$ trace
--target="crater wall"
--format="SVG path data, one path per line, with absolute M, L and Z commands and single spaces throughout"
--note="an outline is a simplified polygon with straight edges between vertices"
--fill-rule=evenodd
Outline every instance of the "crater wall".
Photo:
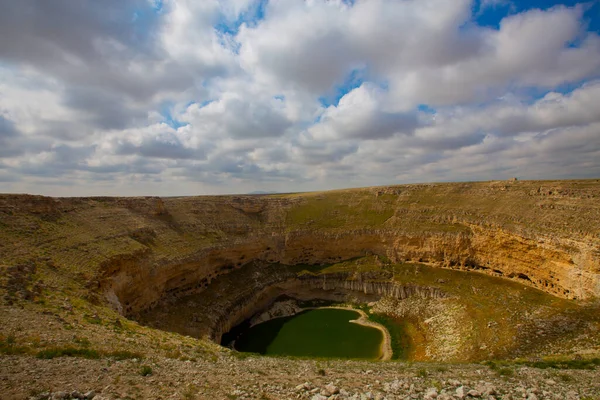
M 182 297 L 173 297 L 165 300 L 157 307 L 135 315 L 135 319 L 145 324 L 195 337 L 208 337 L 217 343 L 221 341 L 221 336 L 237 325 L 256 314 L 265 310 L 277 299 L 283 295 L 302 300 L 322 299 L 343 302 L 348 301 L 370 302 L 385 297 L 394 298 L 399 300 L 414 296 L 435 299 L 448 297 L 440 288 L 411 284 L 400 284 L 391 280 L 391 274 L 383 271 L 363 273 L 351 272 L 340 272 L 323 274 L 299 273 L 299 268 L 276 264 L 251 263 L 222 276 L 205 290 Z
M 133 315 L 153 307 L 157 302 L 200 292 L 233 270 L 253 262 L 292 265 L 321 265 L 375 253 L 394 262 L 414 261 L 447 268 L 473 270 L 520 281 L 561 297 L 587 299 L 600 296 L 600 182 L 596 180 L 579 181 L 537 181 L 458 183 L 392 186 L 313 193 L 261 196 L 217 196 L 170 198 L 52 198 L 22 195 L 0 195 L 0 256 L 4 264 L 39 263 L 61 271 L 63 276 L 85 285 L 86 290 L 97 293 L 125 315 Z

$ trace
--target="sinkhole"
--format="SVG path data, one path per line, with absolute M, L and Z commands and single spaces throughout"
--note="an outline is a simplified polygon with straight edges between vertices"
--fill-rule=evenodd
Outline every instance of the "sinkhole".
M 318 358 L 342 358 L 375 360 L 380 359 L 387 359 L 391 356 L 388 344 L 385 339 L 389 335 L 384 327 L 371 323 L 365 314 L 355 310 L 330 307 L 304 309 L 292 315 L 274 318 L 254 324 L 252 320 L 245 321 L 222 336 L 221 344 L 242 352 L 249 352 L 272 356 L 288 356 Z

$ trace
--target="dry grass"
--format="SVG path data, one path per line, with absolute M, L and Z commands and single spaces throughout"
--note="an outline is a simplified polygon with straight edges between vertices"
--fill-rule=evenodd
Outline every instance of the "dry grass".
M 148 267 L 181 263 L 190 260 L 213 246 L 232 246 L 243 240 L 302 231 L 322 233 L 364 229 L 381 230 L 400 234 L 469 232 L 471 224 L 500 227 L 527 237 L 540 233 L 588 241 L 592 246 L 600 241 L 600 185 L 596 179 L 587 181 L 503 182 L 415 185 L 255 197 L 235 197 L 219 196 L 164 199 L 162 207 L 156 198 L 112 198 L 52 199 L 23 196 L 0 195 L 0 292 L 3 303 L 0 336 L 13 338 L 14 344 L 3 343 L 6 352 L 20 352 L 38 346 L 42 348 L 74 346 L 73 336 L 84 337 L 90 342 L 89 347 L 103 354 L 120 351 L 163 354 L 160 344 L 171 343 L 183 354 L 190 348 L 205 347 L 208 358 L 220 351 L 207 342 L 147 328 L 123 319 L 106 305 L 96 289 L 107 262 L 116 258 L 137 257 Z M 376 261 L 366 258 L 329 266 L 324 272 L 384 270 L 392 272 L 399 283 L 437 286 L 461 299 L 476 329 L 472 338 L 474 342 L 491 342 L 495 333 L 495 347 L 510 350 L 512 335 L 522 341 L 531 340 L 531 352 L 536 352 L 535 327 L 529 319 L 559 321 L 585 320 L 598 323 L 593 310 L 505 281 L 484 276 L 411 265 L 391 265 L 382 258 Z M 16 295 L 13 306 L 6 303 L 8 277 L 5 267 L 33 263 L 37 269 L 23 284 L 29 292 L 39 283 L 41 292 L 26 300 Z M 560 333 L 565 340 L 576 337 L 576 331 Z M 517 332 L 514 321 L 524 321 L 524 328 Z M 491 320 L 498 324 L 493 331 L 486 326 Z M 476 355 L 481 351 L 474 347 L 471 352 Z

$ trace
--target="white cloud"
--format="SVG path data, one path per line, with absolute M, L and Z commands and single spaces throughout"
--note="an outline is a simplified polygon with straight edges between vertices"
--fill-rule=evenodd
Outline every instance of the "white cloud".
M 212 68 L 216 74 L 222 69 L 234 64 L 233 56 L 230 50 L 224 46 L 213 26 L 217 23 L 221 10 L 219 1 L 215 0 L 197 1 L 187 0 L 169 1 L 168 5 L 169 11 L 166 15 L 161 27 L 160 36 L 163 48 L 171 58 L 189 67 L 192 74 L 196 74 L 198 70 L 209 72 Z
M 309 128 L 309 136 L 316 140 L 354 139 L 379 139 L 389 137 L 395 134 L 411 134 L 419 123 L 417 115 L 413 113 L 399 113 L 388 111 L 386 107 L 386 92 L 370 84 L 364 84 L 342 97 L 337 106 L 331 106 L 324 111 L 319 122 Z
M 348 7 L 338 2 L 290 0 L 285 2 L 271 2 L 268 7 L 266 20 L 253 28 L 243 26 L 236 39 L 241 43 L 240 56 L 240 64 L 258 80 L 275 87 L 304 89 L 314 93 L 324 90 L 341 77 L 354 61 L 351 40 L 345 33 L 348 17 Z
M 581 8 L 570 8 L 559 7 L 546 11 L 535 10 L 508 17 L 501 24 L 500 31 L 482 30 L 479 33 L 484 43 L 475 56 L 463 58 L 457 62 L 438 67 L 415 70 L 410 72 L 394 74 L 390 81 L 391 91 L 400 105 L 409 105 L 424 103 L 434 105 L 448 105 L 473 101 L 485 101 L 515 87 L 531 87 L 550 88 L 566 83 L 597 76 L 600 69 L 600 39 L 595 33 L 590 33 L 580 38 L 581 19 Z M 570 47 L 569 42 L 582 39 L 580 47 Z
M 160 13 L 152 11 L 152 2 L 107 0 L 101 7 L 88 0 L 76 9 L 66 0 L 57 0 L 51 8 L 32 0 L 24 0 L 7 5 L 0 16 L 0 180 L 5 190 L 66 194 L 160 194 L 270 190 L 290 191 L 414 181 L 492 179 L 514 175 L 533 178 L 596 176 L 600 173 L 600 36 L 586 30 L 583 5 L 527 11 L 505 17 L 497 30 L 477 25 L 471 0 L 358 0 L 352 3 L 339 0 L 270 0 L 264 9 L 264 19 L 256 20 L 259 0 L 166 0 Z M 511 10 L 507 1 L 482 1 L 480 9 L 491 8 Z M 350 72 L 360 70 L 362 80 L 345 87 Z M 42 17 L 44 35 L 31 22 Z M 324 107 L 321 97 L 340 100 Z

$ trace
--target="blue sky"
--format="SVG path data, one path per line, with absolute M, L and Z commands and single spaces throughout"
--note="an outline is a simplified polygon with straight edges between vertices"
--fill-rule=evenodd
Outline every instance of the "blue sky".
M 475 0 L 472 4 L 473 18 L 471 22 L 483 27 L 499 29 L 501 21 L 508 16 L 515 15 L 534 9 L 546 10 L 555 7 L 566 6 L 571 7 L 580 6 L 584 8 L 583 21 L 587 31 L 600 32 L 600 1 L 581 2 L 576 0 L 559 1 L 555 0 L 529 0 L 525 1 L 511 0 Z M 261 0 L 254 3 L 240 14 L 233 20 L 225 14 L 219 14 L 217 21 L 213 26 L 215 30 L 221 34 L 236 37 L 242 24 L 253 27 L 260 23 L 264 18 L 268 4 L 268 0 Z M 336 106 L 341 98 L 348 93 L 357 88 L 369 78 L 368 66 L 352 68 L 341 80 L 319 97 L 319 101 L 323 107 Z M 569 92 L 583 83 L 583 81 L 567 83 L 548 90 L 539 90 L 529 87 L 526 91 L 532 101 L 542 98 L 550 91 Z M 175 128 L 185 125 L 173 119 L 169 110 L 165 109 L 163 114 L 167 123 Z M 164 12 L 162 1 L 156 0 L 154 10 L 159 13 Z M 430 113 L 435 109 L 424 104 L 417 107 L 421 110 L 425 110 Z M 349 5 L 354 5 L 354 1 L 345 1 Z M 384 82 L 379 85 L 385 88 L 386 83 Z
M 299 191 L 413 182 L 505 179 L 512 176 L 528 179 L 591 178 L 600 174 L 600 2 L 559 1 L 445 0 L 268 1 L 264 0 L 131 0 L 81 1 L 76 8 L 67 0 L 52 3 L 24 0 L 5 4 L 0 21 L 0 192 L 25 192 L 55 195 L 173 195 L 267 191 Z
M 498 28 L 502 19 L 511 14 L 518 14 L 531 9 L 539 9 L 546 10 L 558 6 L 567 6 L 572 7 L 579 4 L 585 7 L 584 20 L 588 25 L 588 30 L 596 32 L 600 32 L 600 2 L 596 0 L 586 2 L 582 2 L 575 0 L 566 0 L 562 1 L 552 0 L 505 1 L 499 0 L 495 6 L 488 6 L 481 10 L 482 0 L 478 0 L 473 3 L 473 10 L 476 17 L 475 20 L 477 24 L 491 27 Z M 486 0 L 483 0 L 484 5 Z

